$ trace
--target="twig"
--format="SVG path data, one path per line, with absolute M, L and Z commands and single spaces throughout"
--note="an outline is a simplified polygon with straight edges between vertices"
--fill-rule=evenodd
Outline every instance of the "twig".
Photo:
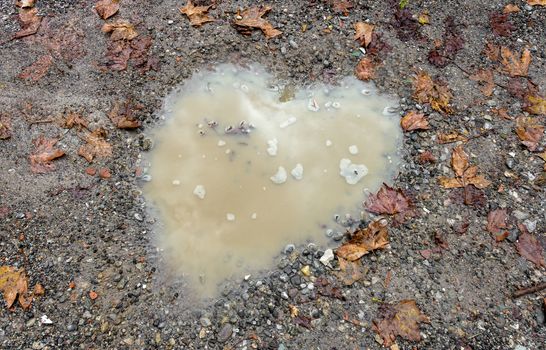
M 530 294 L 546 289 L 546 282 L 543 282 L 531 287 L 527 288 L 520 289 L 515 292 L 514 291 L 513 298 L 518 298 L 525 295 Z

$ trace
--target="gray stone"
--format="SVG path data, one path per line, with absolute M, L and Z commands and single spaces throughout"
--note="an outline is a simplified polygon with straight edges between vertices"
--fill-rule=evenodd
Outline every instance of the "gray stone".
M 223 343 L 227 341 L 231 336 L 233 331 L 233 329 L 232 325 L 228 323 L 229 324 L 225 324 L 218 333 L 217 337 L 217 341 L 221 343 Z

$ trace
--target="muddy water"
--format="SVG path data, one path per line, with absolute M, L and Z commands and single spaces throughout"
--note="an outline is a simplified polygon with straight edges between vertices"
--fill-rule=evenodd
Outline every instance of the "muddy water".
M 193 281 L 193 285 L 204 295 L 213 295 L 218 284 L 227 277 L 244 275 L 268 266 L 287 243 L 303 243 L 310 240 L 325 245 L 328 241 L 327 233 L 343 229 L 334 219 L 337 214 L 344 218 L 349 213 L 358 219 L 365 190 L 373 191 L 393 176 L 397 162 L 396 153 L 400 140 L 399 119 L 391 107 L 396 105 L 396 101 L 376 94 L 373 87 L 351 78 L 345 79 L 339 87 L 322 86 L 298 91 L 292 86 L 279 87 L 271 84 L 273 78 L 260 69 L 239 70 L 232 66 L 221 66 L 214 71 L 196 75 L 168 98 L 165 108 L 166 123 L 154 133 L 155 147 L 149 156 L 151 181 L 145 186 L 145 194 L 155 205 L 162 223 L 161 243 L 174 267 Z

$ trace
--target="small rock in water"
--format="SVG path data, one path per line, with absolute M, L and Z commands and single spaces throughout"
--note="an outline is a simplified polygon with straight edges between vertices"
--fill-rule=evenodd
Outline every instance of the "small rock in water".
M 270 140 L 267 141 L 268 146 L 267 151 L 270 156 L 275 156 L 277 155 L 278 145 L 278 141 L 275 137 L 274 139 Z
M 180 185 L 180 181 L 178 180 L 173 180 L 172 183 L 174 186 L 179 186 Z
M 287 173 L 283 166 L 279 167 L 277 173 L 274 175 L 270 177 L 271 181 L 275 183 L 276 184 L 281 184 L 287 181 Z
M 217 144 L 219 147 L 222 147 L 226 145 L 226 142 L 222 140 L 219 140 Z
M 308 102 L 308 109 L 311 111 L 315 112 L 319 111 L 320 108 L 318 104 L 315 99 L 311 98 Z
M 299 162 L 295 167 L 295 168 L 291 170 L 291 175 L 297 180 L 301 180 L 303 177 L 303 167 Z
M 329 147 L 333 144 L 331 140 L 326 140 L 325 144 L 326 144 L 327 147 Z
M 285 121 L 280 124 L 280 128 L 285 128 L 293 124 L 297 121 L 297 118 L 292 116 L 293 117 L 290 117 Z
M 336 109 L 339 109 L 341 106 L 340 102 L 336 102 L 338 101 L 332 103 L 332 107 Z
M 334 255 L 332 249 L 327 249 L 319 260 L 322 263 L 325 265 L 329 265 L 332 260 L 334 259 Z
M 284 249 L 284 251 L 283 249 L 284 254 L 288 254 L 292 253 L 295 249 L 295 245 L 293 244 L 287 244 Z
M 255 220 L 257 217 L 257 213 L 253 213 L 252 212 L 251 219 Z
M 226 219 L 229 221 L 235 221 L 235 215 L 231 213 L 227 213 L 226 215 Z
M 351 145 L 349 148 L 349 153 L 353 155 L 359 154 L 358 153 L 359 151 L 357 146 L 355 145 Z
M 204 199 L 206 194 L 206 191 L 203 185 L 197 185 L 192 193 L 201 199 Z
M 347 183 L 353 185 L 359 182 L 368 172 L 368 170 L 366 166 L 362 164 L 354 164 L 348 159 L 344 158 L 340 160 L 339 168 L 340 166 L 340 175 L 345 178 Z

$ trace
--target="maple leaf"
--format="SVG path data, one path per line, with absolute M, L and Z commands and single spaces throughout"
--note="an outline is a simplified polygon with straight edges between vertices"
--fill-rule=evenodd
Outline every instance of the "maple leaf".
M 541 267 L 541 266 L 546 267 L 544 259 L 543 250 L 542 246 L 535 236 L 531 235 L 523 225 L 519 224 L 518 227 L 522 233 L 519 237 L 515 245 L 518 252 L 521 256 L 535 264 L 536 266 Z
M 365 57 L 360 60 L 355 68 L 355 74 L 358 79 L 365 81 L 367 81 L 374 78 L 375 76 L 375 65 L 373 61 L 370 57 Z
M 421 130 L 426 130 L 430 128 L 428 121 L 423 113 L 419 113 L 415 111 L 409 111 L 405 116 L 401 118 L 400 124 L 404 131 Z
M 19 269 L 9 266 L 0 266 L 0 292 L 2 292 L 8 309 L 12 307 L 17 299 L 19 303 L 25 310 L 29 308 L 31 303 L 32 297 L 28 297 L 28 278 L 24 269 Z
M 361 280 L 365 275 L 367 271 L 363 267 L 359 261 L 350 261 L 342 258 L 338 256 L 338 259 L 340 270 L 336 275 L 341 280 L 344 285 L 351 285 L 355 282 Z
M 455 23 L 453 17 L 449 16 L 445 18 L 444 41 L 435 48 L 430 51 L 428 58 L 429 62 L 434 65 L 441 68 L 447 66 L 454 58 L 457 52 L 463 48 L 464 42 L 456 24 Z
M 12 131 L 11 120 L 7 115 L 1 114 L 0 115 L 0 140 L 2 140 L 9 139 L 12 135 Z
M 478 170 L 477 166 L 470 166 L 469 164 L 468 155 L 463 151 L 462 145 L 459 145 L 453 149 L 451 161 L 451 166 L 455 173 L 456 177 L 452 178 L 440 177 L 439 180 L 440 185 L 445 188 L 466 188 L 467 185 L 474 185 L 476 188 L 481 189 L 488 187 L 491 182 L 484 178 L 483 175 L 478 175 Z
M 535 95 L 530 94 L 525 97 L 525 106 L 524 110 L 531 114 L 540 115 L 546 115 L 546 99 L 543 97 L 536 95 Z
M 482 69 L 475 73 L 476 74 L 470 76 L 470 79 L 479 82 L 481 86 L 482 84 L 480 91 L 481 89 L 482 95 L 483 94 L 488 97 L 492 95 L 495 84 L 493 78 L 493 74 L 492 70 L 488 69 Z
M 490 233 L 495 234 L 499 233 L 502 229 L 506 229 L 507 225 L 506 220 L 508 219 L 507 210 L 505 209 L 496 209 L 489 212 L 487 219 L 487 229 Z
M 38 81 L 46 75 L 49 69 L 53 62 L 53 57 L 49 55 L 42 55 L 39 59 L 29 66 L 24 69 L 18 76 L 21 79 L 29 79 L 34 81 Z
M 19 20 L 21 29 L 17 32 L 15 34 L 13 38 L 17 39 L 31 35 L 36 34 L 40 26 L 42 21 L 42 17 L 38 16 L 36 7 L 29 9 L 21 9 L 19 12 Z
M 366 229 L 362 229 L 357 231 L 352 234 L 352 238 L 336 250 L 336 255 L 351 262 L 359 259 L 370 252 L 379 249 L 383 249 L 388 243 L 388 232 L 386 222 L 385 220 L 380 220 L 370 223 Z
M 354 39 L 358 41 L 362 47 L 368 47 L 368 46 L 372 41 L 373 29 L 374 31 L 375 26 L 372 24 L 367 23 L 363 22 L 358 22 L 354 24 L 355 33 L 354 38 Z
M 190 21 L 191 25 L 196 26 L 200 26 L 208 22 L 212 22 L 216 20 L 206 14 L 212 5 L 204 6 L 194 6 L 191 0 L 188 0 L 187 4 L 183 7 L 178 10 L 182 13 L 186 15 Z
M 86 144 L 81 146 L 78 151 L 78 155 L 82 156 L 84 158 L 90 163 L 92 162 L 94 158 L 99 157 L 103 158 L 108 157 L 112 155 L 112 147 L 105 139 L 106 135 L 106 131 L 102 128 L 98 128 L 92 132 L 85 134 L 83 138 L 86 142 Z
M 65 152 L 59 149 L 55 149 L 54 147 L 58 140 L 56 139 L 48 139 L 43 136 L 40 136 L 32 142 L 35 146 L 35 150 L 30 154 L 29 159 L 31 167 L 31 171 L 35 173 L 46 173 L 55 170 L 55 166 L 52 161 L 65 155 Z
M 66 116 L 62 126 L 67 129 L 71 129 L 75 126 L 78 130 L 87 129 L 88 129 L 88 123 L 80 114 L 71 112 L 66 115 Z
M 408 41 L 413 38 L 421 38 L 420 30 L 420 26 L 418 22 L 414 19 L 412 13 L 407 9 L 397 9 L 394 13 L 394 23 L 393 25 L 397 32 L 398 37 L 403 41 Z
M 372 329 L 383 338 L 383 345 L 387 347 L 395 343 L 396 336 L 400 336 L 405 339 L 412 341 L 418 341 L 421 339 L 419 327 L 420 322 L 430 323 L 429 318 L 420 311 L 416 304 L 415 300 L 402 300 L 395 304 L 383 303 L 379 306 L 378 313 L 378 318 L 373 320 Z
M 265 6 L 253 7 L 246 9 L 238 15 L 240 19 L 236 19 L 233 23 L 237 30 L 244 35 L 250 35 L 250 28 L 256 28 L 260 29 L 267 38 L 272 38 L 282 34 L 282 32 L 276 29 L 266 20 L 261 18 L 266 14 L 273 8 L 266 5 Z
M 490 15 L 490 25 L 493 31 L 493 33 L 499 36 L 506 36 L 504 37 L 510 36 L 511 32 L 516 28 L 514 26 L 508 19 L 509 14 L 502 14 L 494 13 Z
M 139 120 L 134 119 L 133 114 L 135 109 L 140 109 L 139 105 L 135 108 L 129 99 L 122 103 L 118 101 L 115 103 L 113 108 L 108 114 L 109 118 L 116 127 L 122 129 L 133 129 L 142 126 Z
M 520 58 L 512 53 L 507 47 L 501 47 L 501 56 L 502 60 L 501 62 L 506 73 L 513 77 L 517 76 L 521 76 L 525 77 L 528 73 L 528 69 L 531 61 L 531 53 L 526 47 L 522 53 Z
M 516 133 L 520 139 L 523 145 L 524 145 L 531 151 L 535 151 L 543 135 L 545 127 L 537 123 L 535 118 L 525 117 L 521 116 L 516 119 Z
M 105 66 L 110 69 L 116 71 L 121 71 L 126 69 L 128 65 L 128 62 L 131 56 L 132 50 L 130 44 L 125 41 L 113 41 L 108 44 L 107 52 L 105 56 L 107 60 Z
M 433 109 L 445 114 L 450 114 L 454 111 L 449 105 L 452 95 L 447 85 L 433 80 L 426 72 L 420 71 L 415 78 L 413 84 L 414 91 L 413 98 L 419 103 L 429 103 Z
M 333 0 L 333 10 L 336 12 L 341 13 L 345 16 L 349 15 L 349 10 L 355 6 L 349 1 L 347 0 Z
M 110 38 L 112 41 L 125 40 L 131 40 L 135 38 L 139 35 L 132 24 L 125 20 L 118 20 L 113 22 L 104 24 L 101 30 L 105 33 L 111 33 Z
M 402 221 L 404 218 L 412 215 L 413 204 L 409 198 L 407 198 L 403 191 L 394 189 L 385 184 L 384 183 L 376 195 L 372 194 L 364 204 L 367 211 L 376 214 L 383 214 L 396 215 L 397 220 Z
M 99 16 L 103 19 L 107 19 L 117 13 L 119 9 L 119 0 L 101 0 L 97 2 L 95 6 L 95 10 Z
M 527 0 L 527 4 L 531 6 L 546 6 L 546 0 Z

